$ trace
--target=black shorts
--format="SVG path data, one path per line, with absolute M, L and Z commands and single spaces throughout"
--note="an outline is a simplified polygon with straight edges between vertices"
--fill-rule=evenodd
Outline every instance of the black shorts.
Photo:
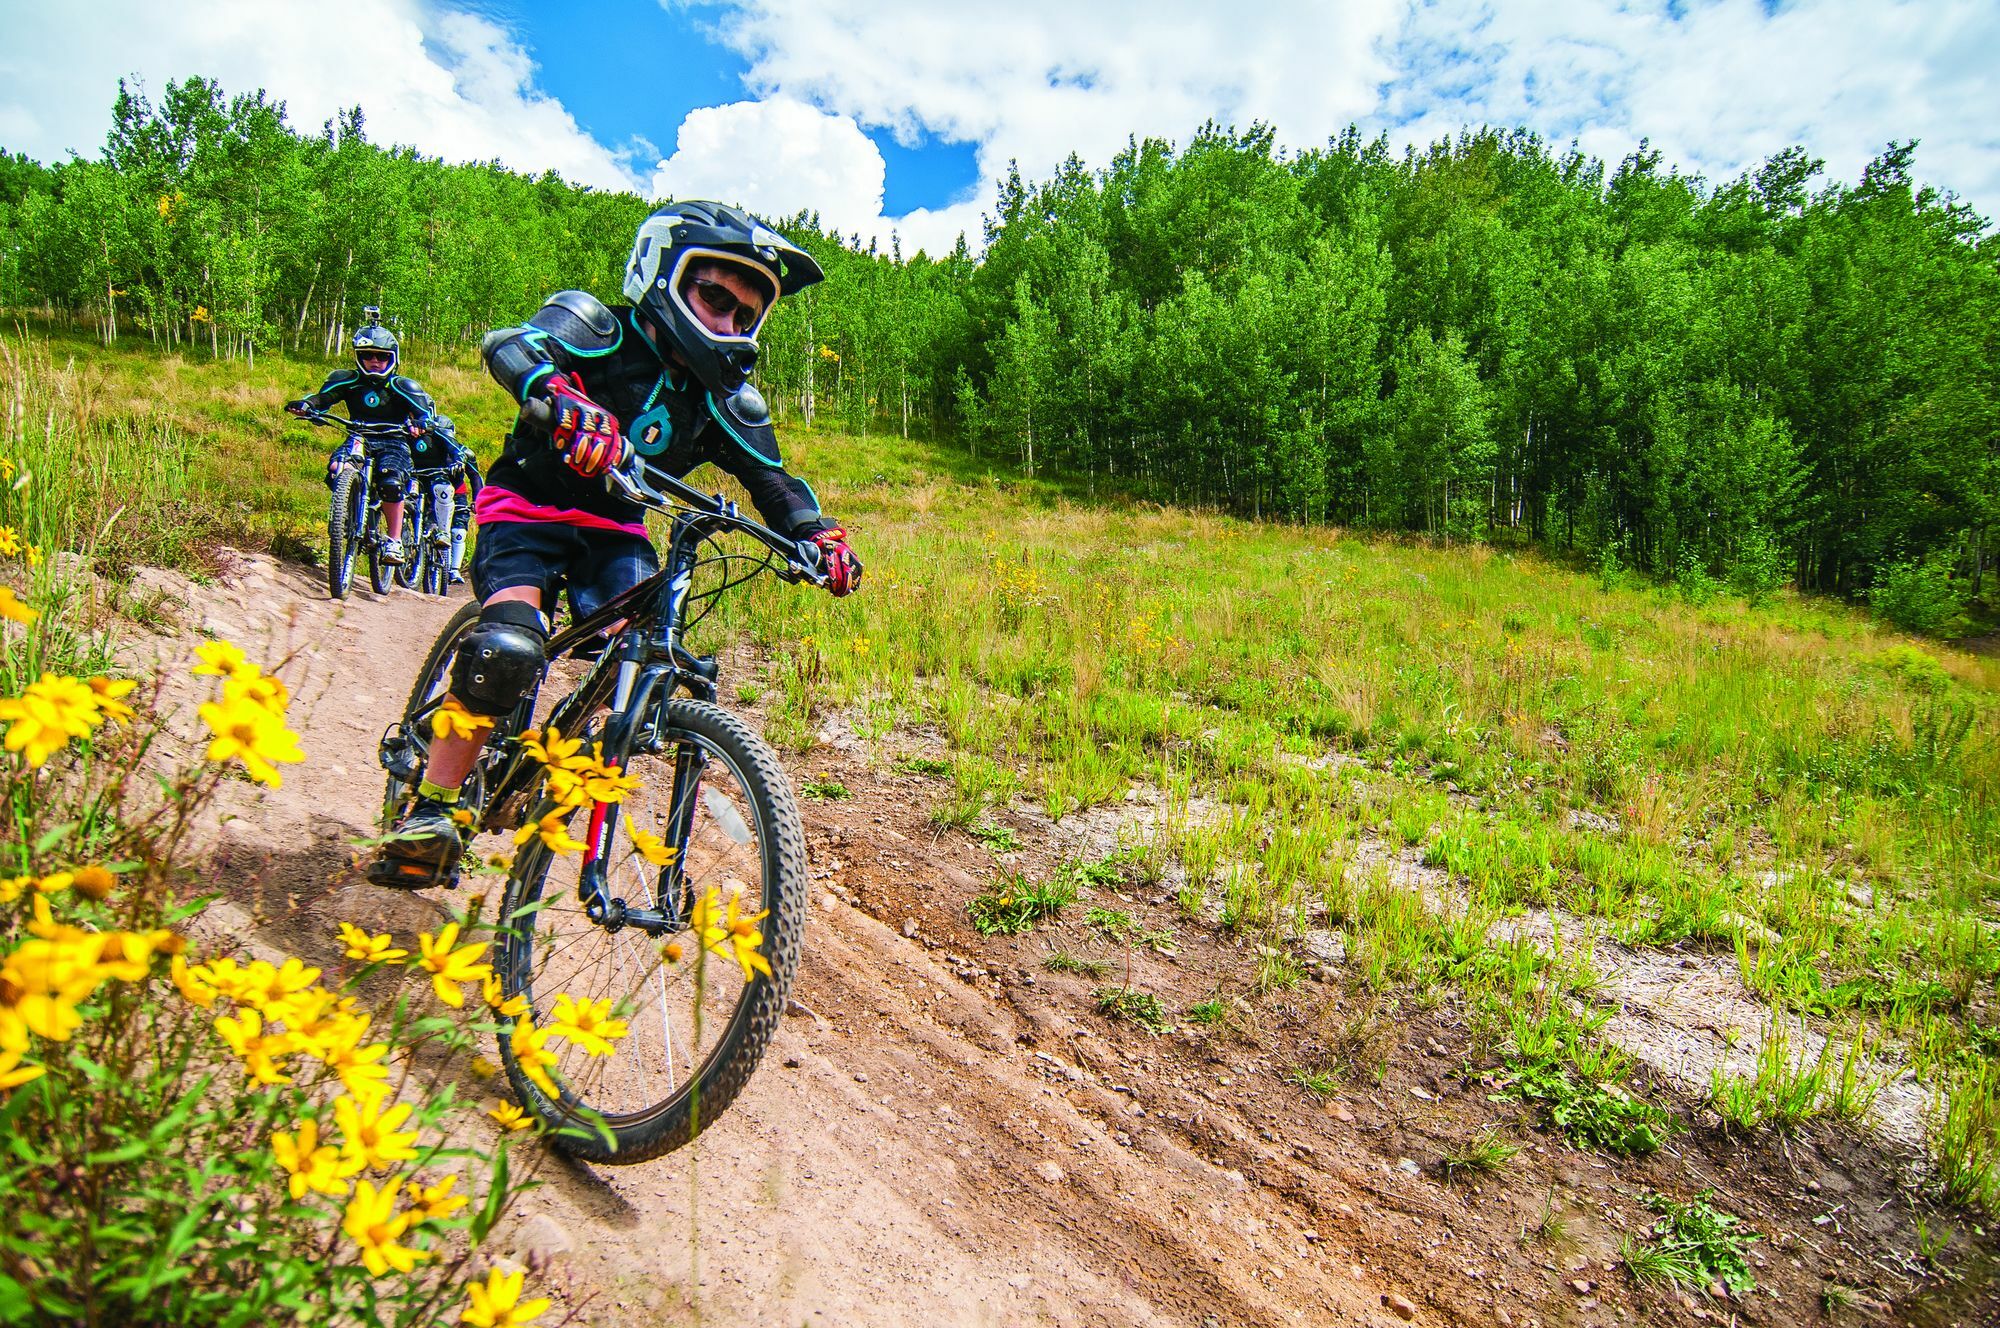
M 524 586 L 539 587 L 543 612 L 553 615 L 556 593 L 567 588 L 572 616 L 579 620 L 659 570 L 658 556 L 649 540 L 622 532 L 573 526 L 555 522 L 509 522 L 481 523 L 471 570 L 475 595 L 483 601 L 502 589 Z

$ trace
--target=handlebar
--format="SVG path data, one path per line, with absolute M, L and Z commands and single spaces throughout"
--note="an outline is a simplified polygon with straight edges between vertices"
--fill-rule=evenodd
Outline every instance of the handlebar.
M 823 588 L 827 581 L 818 546 L 809 541 L 791 539 L 741 515 L 735 503 L 718 494 L 708 494 L 663 471 L 655 470 L 635 450 L 625 466 L 606 470 L 604 478 L 608 490 L 636 505 L 678 517 L 688 510 L 700 517 L 760 540 L 784 561 L 777 574 L 790 583 L 804 582 Z M 552 411 L 547 402 L 537 398 L 524 403 L 521 412 L 522 421 L 546 427 L 550 423 Z
M 367 437 L 385 437 L 408 434 L 407 426 L 403 424 L 367 422 L 357 421 L 323 410 L 307 410 L 294 416 L 316 425 L 344 428 L 352 434 Z

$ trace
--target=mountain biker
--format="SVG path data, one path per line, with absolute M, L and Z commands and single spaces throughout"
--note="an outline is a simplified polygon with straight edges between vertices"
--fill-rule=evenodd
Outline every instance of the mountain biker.
M 464 580 L 462 569 L 468 529 L 473 516 L 476 500 L 483 487 L 483 480 L 475 457 L 471 450 L 458 443 L 449 417 L 439 416 L 438 420 L 450 435 L 461 462 L 455 482 L 448 580 L 449 584 L 462 584 Z
M 824 516 L 810 487 L 784 470 L 766 403 L 747 379 L 757 354 L 757 335 L 774 301 L 823 279 L 817 262 L 754 217 L 716 202 L 688 201 L 659 206 L 640 226 L 624 273 L 625 303 L 608 307 L 584 291 L 557 292 L 522 326 L 496 330 L 481 345 L 491 375 L 524 407 L 476 503 L 481 533 L 471 569 L 482 615 L 460 644 L 450 675 L 452 697 L 475 716 L 504 717 L 532 690 L 542 674 L 555 594 L 566 587 L 573 615 L 580 619 L 658 570 L 658 558 L 646 534 L 643 509 L 611 491 L 600 477 L 636 452 L 676 478 L 705 462 L 717 465 L 742 483 L 767 526 L 818 547 L 829 590 L 839 597 L 859 587 L 863 570 L 841 527 Z M 414 806 L 397 824 L 370 877 L 384 884 L 409 885 L 396 867 L 429 866 L 423 885 L 447 877 L 464 847 L 451 816 L 484 737 L 437 737 Z
M 423 432 L 412 444 L 412 463 L 415 470 L 449 470 L 454 492 L 450 530 L 450 568 L 448 578 L 450 584 L 460 584 L 464 580 L 461 570 L 466 535 L 473 514 L 472 504 L 482 486 L 475 456 L 457 439 L 454 421 L 448 416 L 436 413 L 426 424 Z
M 415 381 L 394 373 L 400 349 L 395 335 L 374 320 L 376 310 L 367 310 L 370 322 L 356 331 L 351 343 L 357 368 L 333 370 L 317 392 L 286 403 L 285 409 L 296 417 L 344 404 L 349 419 L 359 424 L 401 424 L 411 439 L 419 438 L 436 409 L 432 398 Z M 411 443 L 400 436 L 342 440 L 329 458 L 327 480 L 331 487 L 342 456 L 357 441 L 363 442 L 377 474 L 377 492 L 383 495 L 384 540 L 379 553 L 384 563 L 394 565 L 405 561 L 401 540 L 404 515 L 403 497 L 412 467 Z

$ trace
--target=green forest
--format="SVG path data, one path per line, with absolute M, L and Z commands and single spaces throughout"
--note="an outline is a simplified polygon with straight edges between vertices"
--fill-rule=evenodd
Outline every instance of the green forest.
M 1272 128 L 1209 125 L 1181 144 L 1135 140 L 1101 171 L 1073 159 L 1046 181 L 1008 176 L 980 244 L 912 256 L 827 233 L 812 215 L 773 220 L 821 259 L 830 279 L 773 314 L 758 377 L 782 417 L 842 429 L 882 428 L 955 440 L 986 464 L 1157 501 L 1222 506 L 1245 515 L 1542 547 L 1610 566 L 1760 596 L 1781 585 L 1872 600 L 1905 626 L 1949 634 L 1987 587 L 1991 527 L 2000 507 L 2000 236 L 1958 199 L 1919 181 L 1914 143 L 1891 141 L 1855 183 L 1835 182 L 1800 148 L 1780 150 L 1742 178 L 1716 184 L 1684 173 L 1646 145 L 1614 166 L 1522 130 L 1481 129 L 1403 153 L 1352 128 L 1310 152 L 1281 150 Z M 615 299 L 622 259 L 647 200 L 369 142 L 362 107 L 310 131 L 288 124 L 284 104 L 190 77 L 154 101 L 122 84 L 102 155 L 49 165 L 0 152 L 0 304 L 190 354 L 328 356 L 370 303 L 392 316 L 419 373 L 426 352 L 460 355 L 489 328 L 521 320 L 553 290 L 578 286 Z

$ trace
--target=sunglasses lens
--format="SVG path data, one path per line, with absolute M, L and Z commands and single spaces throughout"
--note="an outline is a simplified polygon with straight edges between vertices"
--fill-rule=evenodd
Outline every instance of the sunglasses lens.
M 693 284 L 696 295 L 712 312 L 722 316 L 730 316 L 733 329 L 739 334 L 746 333 L 757 323 L 758 310 L 742 301 L 726 287 L 716 281 L 696 280 Z

